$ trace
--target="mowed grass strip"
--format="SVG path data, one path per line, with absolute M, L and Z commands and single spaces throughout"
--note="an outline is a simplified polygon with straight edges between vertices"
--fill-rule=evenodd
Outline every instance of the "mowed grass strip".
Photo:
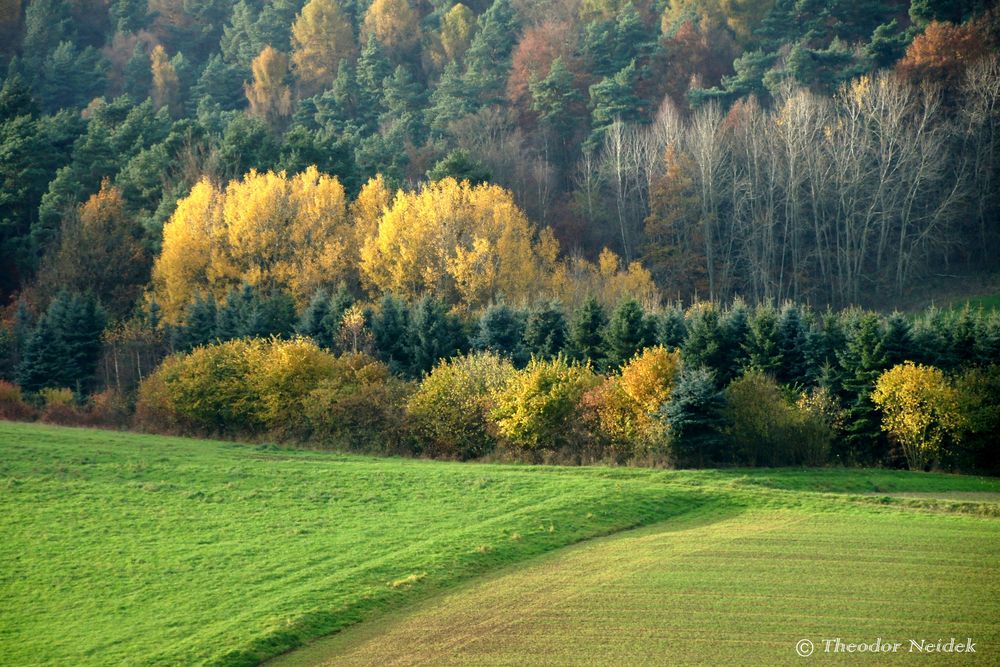
M 811 639 L 818 652 L 811 660 L 841 664 L 903 664 L 919 659 L 920 664 L 999 664 L 1000 656 L 1000 524 L 995 519 L 891 510 L 826 512 L 788 509 L 751 510 L 732 516 L 694 516 L 597 540 L 544 557 L 533 564 L 462 588 L 407 613 L 355 628 L 278 661 L 274 665 L 555 665 L 804 664 L 794 649 L 800 639 Z M 973 637 L 977 654 L 823 654 L 823 639 L 843 638 L 844 643 L 919 640 L 936 640 Z
M 459 464 L 350 456 L 225 443 L 0 422 L 0 663 L 5 665 L 250 664 L 476 574 L 587 538 L 680 515 L 703 503 L 705 493 L 668 487 L 647 476 L 606 476 L 585 470 Z

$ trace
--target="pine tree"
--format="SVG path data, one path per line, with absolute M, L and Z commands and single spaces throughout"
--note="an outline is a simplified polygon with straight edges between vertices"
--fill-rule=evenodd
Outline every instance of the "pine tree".
M 447 359 L 459 353 L 466 347 L 460 321 L 447 312 L 447 307 L 444 303 L 429 296 L 424 296 L 414 306 L 411 314 L 408 339 L 411 347 L 411 365 L 409 370 L 412 377 L 419 377 L 428 372 L 442 359 Z
M 409 312 L 404 302 L 388 293 L 382 296 L 377 312 L 373 315 L 371 326 L 375 341 L 375 345 L 379 358 L 390 366 L 393 371 L 399 373 L 407 372 L 411 365 L 412 351 L 409 336 Z
M 721 414 L 724 402 L 716 380 L 709 368 L 685 366 L 668 400 L 661 412 L 661 417 L 668 426 L 674 459 L 678 467 L 702 467 L 731 463 L 724 454 L 724 443 L 721 432 L 722 420 Z
M 176 331 L 175 347 L 181 351 L 186 351 L 212 342 L 217 339 L 216 310 L 215 300 L 211 296 L 205 297 L 199 292 L 193 301 L 187 308 L 183 322 Z
M 461 71 L 457 63 L 453 62 L 446 66 L 438 83 L 430 98 L 430 105 L 425 114 L 426 123 L 434 135 L 440 137 L 446 134 L 450 124 L 468 114 L 472 107 L 472 102 L 467 88 L 462 79 Z
M 474 349 L 492 351 L 511 359 L 516 366 L 523 366 L 527 361 L 527 355 L 523 345 L 525 322 L 523 315 L 504 303 L 491 305 L 484 311 L 479 320 L 478 332 L 472 342 Z
M 529 87 L 532 97 L 531 109 L 538 114 L 540 123 L 553 135 L 558 150 L 557 154 L 562 155 L 565 144 L 574 128 L 573 108 L 580 102 L 580 96 L 574 85 L 573 75 L 566 67 L 561 56 L 552 63 L 548 74 L 544 79 L 531 81 Z
M 254 39 L 256 16 L 254 10 L 246 0 L 240 0 L 233 7 L 229 22 L 224 28 L 220 43 L 221 54 L 227 62 L 238 65 L 247 70 L 264 45 L 258 45 Z
M 604 139 L 604 134 L 608 127 L 617 121 L 626 122 L 638 122 L 641 118 L 643 102 L 634 92 L 637 82 L 637 69 L 634 61 L 615 74 L 590 87 L 590 107 L 592 111 L 592 130 L 586 145 L 592 148 L 598 147 Z
M 605 346 L 604 330 L 607 323 L 607 317 L 603 308 L 592 295 L 573 313 L 569 328 L 568 348 L 573 358 L 580 361 L 589 361 L 599 370 L 605 366 L 607 356 Z
M 363 107 L 377 117 L 381 112 L 383 104 L 383 88 L 385 79 L 393 74 L 393 68 L 375 34 L 369 34 L 367 42 L 361 52 L 356 64 L 356 76 L 361 98 L 363 102 Z
M 123 71 L 124 87 L 124 92 L 130 96 L 136 103 L 140 103 L 149 97 L 152 85 L 151 61 L 143 42 L 137 42 L 130 58 L 127 62 Z
M 647 318 L 640 304 L 633 299 L 626 299 L 620 303 L 613 312 L 605 330 L 605 348 L 607 352 L 608 362 L 611 367 L 621 367 L 633 358 L 639 352 L 655 343 L 655 332 L 653 322 Z
M 478 21 L 479 28 L 465 56 L 467 68 L 464 78 L 465 84 L 482 105 L 502 103 L 507 76 L 511 65 L 511 55 L 519 30 L 519 22 L 517 14 L 510 0 L 495 0 Z
M 524 338 L 524 344 L 527 351 L 531 356 L 547 359 L 552 358 L 562 353 L 567 344 L 568 334 L 566 319 L 561 305 L 555 302 L 546 302 L 532 309 L 529 314 L 525 325 Z
M 680 349 L 684 344 L 687 334 L 687 329 L 683 311 L 680 307 L 672 306 L 665 309 L 657 319 L 657 337 L 659 344 L 670 350 Z
M 384 79 L 382 96 L 386 110 L 379 119 L 383 125 L 395 125 L 414 145 L 423 145 L 426 134 L 421 111 L 425 105 L 421 85 L 415 81 L 408 68 L 401 65 L 394 70 L 393 75 Z

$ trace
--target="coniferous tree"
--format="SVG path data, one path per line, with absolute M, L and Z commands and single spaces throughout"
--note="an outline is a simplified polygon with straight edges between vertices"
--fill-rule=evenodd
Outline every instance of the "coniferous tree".
M 671 446 L 676 464 L 681 467 L 702 467 L 729 463 L 724 454 L 724 446 L 721 431 L 724 400 L 711 371 L 703 367 L 690 367 L 686 364 L 668 400 L 660 413 L 669 428 Z
M 472 342 L 474 349 L 492 351 L 511 359 L 517 367 L 527 363 L 527 357 L 523 344 L 525 324 L 523 315 L 504 303 L 491 305 L 484 311 L 479 320 L 478 332 Z
M 517 14 L 510 0 L 495 0 L 479 19 L 478 30 L 465 54 L 466 72 L 464 78 L 465 85 L 478 100 L 480 104 L 487 105 L 502 102 L 505 84 L 511 64 L 511 55 L 518 34 L 519 22 Z
M 747 367 L 769 375 L 775 375 L 781 367 L 782 359 L 780 344 L 780 336 L 778 330 L 778 317 L 773 306 L 769 304 L 761 304 L 756 307 L 749 323 L 749 333 L 746 348 Z
M 607 356 L 605 346 L 604 330 L 607 323 L 607 317 L 603 308 L 592 295 L 573 313 L 569 327 L 569 334 L 567 346 L 572 357 L 580 361 L 588 361 L 599 369 L 604 367 Z
M 412 349 L 409 338 L 409 312 L 404 302 L 387 292 L 380 301 L 378 310 L 372 317 L 371 327 L 374 338 L 376 350 L 380 359 L 387 363 L 394 372 L 402 373 L 407 371 L 411 367 Z
M 634 61 L 613 75 L 590 87 L 590 107 L 592 114 L 592 130 L 586 144 L 593 149 L 600 146 L 606 131 L 615 121 L 632 122 L 640 120 L 643 101 L 634 93 L 637 82 L 637 69 Z
M 414 306 L 411 314 L 408 338 L 411 346 L 411 357 L 410 376 L 419 377 L 430 370 L 442 359 L 447 359 L 462 351 L 466 346 L 460 320 L 447 312 L 446 304 L 429 296 L 424 296 Z
M 553 302 L 545 302 L 530 311 L 525 325 L 524 340 L 525 348 L 530 355 L 541 358 L 551 358 L 561 354 L 567 345 L 568 333 L 566 319 L 561 305 Z
M 725 366 L 727 354 L 721 342 L 725 336 L 724 325 L 720 317 L 718 308 L 713 304 L 701 304 L 688 311 L 687 336 L 681 351 L 685 365 L 693 368 L 704 367 L 715 373 L 730 372 Z
M 426 112 L 426 122 L 432 133 L 436 136 L 443 136 L 447 133 L 450 123 L 459 119 L 469 113 L 472 107 L 472 103 L 467 86 L 463 83 L 461 71 L 458 63 L 452 62 L 446 66 L 438 83 L 430 98 L 430 105 Z
M 106 321 L 105 313 L 93 296 L 62 292 L 53 299 L 46 311 L 27 339 L 17 374 L 19 384 L 30 392 L 49 387 L 66 387 L 80 392 L 84 390 L 93 376 L 102 350 L 102 335 Z
M 211 296 L 205 297 L 199 292 L 187 309 L 182 324 L 177 328 L 174 346 L 181 351 L 190 350 L 196 347 L 209 344 L 218 338 L 215 300 Z
M 846 408 L 845 427 L 845 437 L 837 443 L 835 454 L 843 463 L 872 463 L 884 460 L 887 453 L 886 441 L 881 431 L 879 416 L 871 397 L 876 381 L 881 373 L 889 367 L 879 318 L 870 312 L 859 315 L 849 331 L 845 347 L 840 355 L 842 394 Z
M 777 324 L 777 336 L 780 361 L 775 374 L 777 381 L 788 384 L 801 385 L 807 384 L 809 379 L 809 373 L 807 347 L 808 343 L 806 322 L 804 322 L 801 310 L 795 304 L 789 303 L 782 307 Z
M 677 306 L 670 306 L 663 310 L 657 320 L 657 337 L 659 344 L 670 350 L 680 349 L 683 345 L 687 335 L 687 329 L 683 310 Z
M 605 331 L 605 345 L 609 365 L 613 367 L 620 367 L 629 361 L 641 350 L 652 345 L 655 341 L 655 331 L 653 322 L 646 316 L 640 304 L 633 299 L 626 299 L 620 303 L 612 313 Z

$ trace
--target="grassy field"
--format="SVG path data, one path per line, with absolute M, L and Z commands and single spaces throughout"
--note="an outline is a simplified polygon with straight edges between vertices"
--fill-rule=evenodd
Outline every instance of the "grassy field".
M 253 664 L 320 636 L 369 620 L 336 638 L 287 656 L 303 665 L 361 651 L 371 627 L 387 633 L 386 651 L 406 649 L 406 622 L 427 623 L 427 615 L 392 618 L 415 605 L 472 604 L 477 576 L 489 573 L 500 597 L 484 597 L 476 606 L 499 609 L 499 625 L 533 617 L 554 663 L 575 663 L 585 651 L 598 651 L 599 633 L 615 627 L 622 637 L 649 638 L 652 652 L 667 634 L 769 631 L 785 651 L 784 637 L 828 627 L 791 623 L 792 617 L 830 607 L 825 617 L 845 638 L 868 629 L 902 590 L 909 595 L 897 610 L 899 622 L 945 622 L 982 629 L 982 641 L 996 645 L 998 553 L 997 479 L 877 471 L 669 471 L 462 464 L 362 457 L 234 444 L 0 422 L 0 655 L 2 664 Z M 517 576 L 558 593 L 561 581 L 575 614 L 540 596 L 526 610 L 515 601 L 525 594 Z M 495 659 L 525 665 L 531 644 L 510 640 Z M 491 620 L 457 643 L 483 654 Z M 863 582 L 854 571 L 874 574 L 868 606 L 850 607 Z M 637 526 L 645 527 L 524 562 L 556 548 Z M 741 605 L 762 609 L 760 618 L 733 626 Z M 689 642 L 687 657 L 719 662 Z M 421 642 L 433 664 L 436 639 Z M 819 582 L 800 581 L 806 570 L 822 576 Z M 941 594 L 955 581 L 953 599 Z M 824 595 L 841 584 L 841 597 Z M 557 578 L 543 583 L 546 570 Z
M 275 663 L 275 667 L 297 665 L 553 665 L 804 664 L 794 648 L 801 639 L 809 639 L 820 653 L 812 659 L 853 658 L 856 664 L 958 664 L 997 664 L 1000 660 L 1000 575 L 1000 528 L 995 520 L 890 511 L 807 511 L 801 508 L 740 512 L 696 512 L 680 520 L 624 533 L 567 549 L 448 594 L 407 613 L 360 626 Z M 824 639 L 842 638 L 843 644 L 887 640 L 905 643 L 912 638 L 936 641 L 953 637 L 975 639 L 976 655 L 935 654 L 823 655 Z

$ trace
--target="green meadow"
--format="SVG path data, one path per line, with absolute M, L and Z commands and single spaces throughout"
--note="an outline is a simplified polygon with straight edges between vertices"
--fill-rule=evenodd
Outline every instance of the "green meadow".
M 875 639 L 872 633 L 971 633 L 980 643 L 978 656 L 995 662 L 1000 612 L 1000 481 L 987 478 L 874 470 L 784 470 L 672 471 L 453 463 L 367 457 L 243 444 L 0 422 L 0 663 L 16 665 L 200 664 L 251 665 L 309 643 L 281 658 L 289 664 L 407 661 L 507 664 L 782 662 L 795 659 L 790 640 L 834 635 L 853 640 Z

